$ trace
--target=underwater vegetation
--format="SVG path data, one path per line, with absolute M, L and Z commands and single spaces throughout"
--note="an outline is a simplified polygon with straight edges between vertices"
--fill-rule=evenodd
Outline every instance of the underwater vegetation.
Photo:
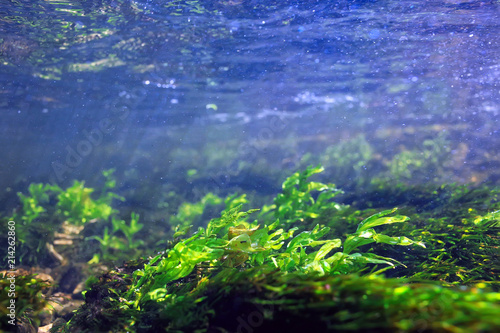
M 283 182 L 280 193 L 259 209 L 243 209 L 256 205 L 252 196 L 234 194 L 223 198 L 209 192 L 194 203 L 172 197 L 174 202 L 181 202 L 160 233 L 132 212 L 127 222 L 113 206 L 113 200 L 125 200 L 111 191 L 116 185 L 112 170 L 104 171 L 104 186 L 98 191 L 76 181 L 66 189 L 46 184 L 31 184 L 27 194 L 19 194 L 20 206 L 9 218 L 19 221 L 17 250 L 22 265 L 67 267 L 69 257 L 91 267 L 128 261 L 118 267 L 95 270 L 86 283 L 85 302 L 73 315 L 66 315 L 53 324 L 52 332 L 124 332 L 188 332 L 302 331 L 313 328 L 320 331 L 397 332 L 493 332 L 500 328 L 500 285 L 499 281 L 500 205 L 498 189 L 451 184 L 418 186 L 373 180 L 369 186 L 345 193 L 334 185 L 313 180 L 324 171 L 319 165 L 293 174 Z M 37 327 L 50 295 L 42 294 L 48 284 L 35 275 L 25 274 L 17 277 L 16 291 L 22 300 L 17 322 Z M 7 314 L 7 310 L 2 294 L 2 312 Z M 158 234 L 167 238 L 158 243 Z M 53 292 L 59 290 L 56 281 Z
M 210 195 L 195 204 L 182 205 L 175 219 L 179 221 L 185 216 L 186 223 L 179 223 L 163 251 L 153 256 L 130 261 L 105 273 L 85 293 L 85 303 L 68 322 L 55 325 L 52 332 L 96 331 L 127 332 L 186 331 L 208 332 L 285 331 L 299 332 L 313 328 L 320 331 L 401 332 L 493 332 L 500 327 L 498 281 L 499 214 L 496 193 L 455 185 L 439 187 L 435 192 L 422 190 L 417 196 L 424 210 L 419 210 L 408 199 L 411 187 L 384 190 L 399 196 L 405 207 L 385 209 L 358 209 L 339 200 L 344 194 L 332 185 L 310 180 L 312 176 L 322 171 L 322 167 L 309 167 L 305 171 L 295 173 L 283 183 L 282 190 L 271 204 L 258 209 L 242 210 L 250 203 L 245 195 L 233 195 L 224 200 L 225 207 L 219 217 L 211 219 L 206 226 L 191 227 L 190 222 L 202 215 L 204 208 L 220 204 L 220 198 Z M 457 203 L 462 206 L 454 213 Z
M 378 139 L 373 138 L 367 139 L 362 133 L 348 140 L 337 143 L 326 148 L 319 161 L 325 168 L 329 177 L 342 188 L 367 187 L 379 182 L 395 184 L 399 183 L 416 184 L 420 182 L 429 183 L 441 183 L 449 176 L 449 171 L 453 169 L 451 152 L 455 145 L 450 141 L 450 134 L 444 131 L 434 134 L 428 130 L 421 133 L 423 139 L 418 145 L 413 142 L 405 142 L 405 134 L 397 133 L 390 133 L 394 136 L 398 136 L 398 140 L 388 143 L 394 145 L 395 154 L 389 154 L 375 143 L 372 143 Z M 307 163 L 311 163 L 315 158 L 311 155 L 307 155 L 302 159 Z
M 2 318 L 0 322 L 0 330 L 6 332 L 11 330 L 14 326 L 8 322 L 12 320 L 17 323 L 17 325 L 25 323 L 37 328 L 40 322 L 39 316 L 47 306 L 48 302 L 42 294 L 42 291 L 46 290 L 50 286 L 49 282 L 38 279 L 36 275 L 27 273 L 13 274 L 4 271 L 0 273 L 0 313 Z M 15 293 L 15 310 L 13 314 L 11 310 L 12 306 L 11 299 L 13 299 L 11 293 Z
M 74 250 L 82 247 L 89 246 L 88 241 L 97 240 L 100 244 L 100 252 L 96 252 L 92 249 L 93 256 L 92 263 L 98 263 L 100 258 L 106 261 L 114 261 L 132 254 L 137 255 L 135 250 L 143 243 L 139 240 L 134 239 L 134 235 L 142 229 L 138 215 L 132 212 L 130 225 L 118 217 L 118 211 L 111 206 L 114 199 L 122 201 L 125 199 L 111 191 L 117 185 L 113 175 L 114 170 L 103 171 L 104 183 L 98 195 L 94 195 L 95 189 L 85 187 L 84 182 L 74 181 L 73 186 L 63 189 L 56 185 L 32 183 L 28 189 L 28 194 L 18 193 L 21 205 L 10 217 L 3 217 L 2 221 L 12 220 L 17 222 L 16 234 L 18 242 L 16 252 L 18 262 L 23 265 L 40 265 L 53 266 L 59 264 L 67 265 L 67 259 L 64 252 L 68 255 L 75 255 Z M 94 233 L 95 229 L 104 230 L 102 238 L 96 234 L 85 237 L 90 231 Z M 1 257 L 6 257 L 5 249 L 1 249 L 0 253 Z M 2 228 L 6 228 L 7 223 L 2 223 Z M 112 226 L 111 233 L 106 225 Z M 63 252 L 58 253 L 57 247 Z
M 352 134 L 347 138 L 312 137 L 302 145 L 313 151 L 300 156 L 297 152 L 305 149 L 292 138 L 288 137 L 257 141 L 244 149 L 238 146 L 238 140 L 228 138 L 220 142 L 208 142 L 202 145 L 200 149 L 183 149 L 172 153 L 174 174 L 184 178 L 183 182 L 169 178 L 169 182 L 176 182 L 180 190 L 189 189 L 191 193 L 199 193 L 198 200 L 209 191 L 224 198 L 228 193 L 237 192 L 250 193 L 255 192 L 261 195 L 276 195 L 284 179 L 283 169 L 306 169 L 308 165 L 322 164 L 326 171 L 319 177 L 322 181 L 335 183 L 337 187 L 350 192 L 358 188 L 365 190 L 380 183 L 395 185 L 403 183 L 415 185 L 423 183 L 443 184 L 451 181 L 476 182 L 483 180 L 485 176 L 463 169 L 468 153 L 468 147 L 454 139 L 458 134 L 452 129 L 447 130 L 428 128 L 417 129 L 409 128 L 407 133 L 400 129 L 389 132 Z M 196 171 L 190 174 L 186 173 L 185 168 Z M 263 151 L 271 152 L 267 154 L 258 154 Z M 162 174 L 157 177 L 166 177 Z
M 297 170 L 304 170 L 309 165 L 321 164 L 326 170 L 317 177 L 321 182 L 332 183 L 350 195 L 359 190 L 373 192 L 382 184 L 395 187 L 405 184 L 415 186 L 432 183 L 437 186 L 454 182 L 477 184 L 486 183 L 494 185 L 496 169 L 489 168 L 490 173 L 480 167 L 470 147 L 460 139 L 458 129 L 450 127 L 445 130 L 440 126 L 416 127 L 409 126 L 372 133 L 368 131 L 360 134 L 352 133 L 345 137 L 314 136 L 301 143 L 294 142 L 294 138 L 277 136 L 267 140 L 259 140 L 239 148 L 239 140 L 232 138 L 217 138 L 216 134 L 211 134 L 210 139 L 190 147 L 166 150 L 157 156 L 148 156 L 136 165 L 119 168 L 117 175 L 125 181 L 128 191 L 119 193 L 136 204 L 143 218 L 150 220 L 153 213 L 155 219 L 167 221 L 177 213 L 178 206 L 183 203 L 198 204 L 204 196 L 210 193 L 222 199 L 233 193 L 246 193 L 249 200 L 262 199 L 253 206 L 260 207 L 281 191 L 281 185 L 288 175 Z M 205 224 L 222 208 L 213 204 L 194 224 Z M 168 173 L 160 167 L 153 166 L 165 164 L 167 155 L 173 160 Z M 156 181 L 148 182 L 141 181 L 144 174 Z M 305 151 L 312 151 L 301 155 Z
M 485 282 L 496 291 L 500 290 L 500 285 L 498 279 L 500 275 L 500 268 L 498 264 L 500 235 L 499 220 L 500 214 L 499 191 L 485 186 L 473 188 L 463 185 L 452 184 L 433 187 L 409 187 L 404 185 L 394 188 L 384 188 L 381 184 L 376 192 L 372 194 L 379 196 L 388 195 L 389 202 L 406 205 L 400 210 L 411 217 L 413 223 L 402 226 L 393 226 L 394 231 L 406 234 L 412 237 L 424 239 L 427 247 L 425 252 L 417 249 L 399 252 L 398 258 L 414 264 L 406 270 L 405 275 L 415 280 L 437 280 L 446 285 L 460 285 L 467 283 Z M 370 193 L 364 197 L 370 201 Z

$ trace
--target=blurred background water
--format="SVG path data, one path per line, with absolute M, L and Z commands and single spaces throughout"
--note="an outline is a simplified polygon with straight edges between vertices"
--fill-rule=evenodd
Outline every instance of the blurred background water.
M 96 1 L 2 1 L 0 8 L 0 176 L 1 200 L 6 208 L 17 203 L 16 191 L 24 191 L 31 182 L 52 182 L 66 187 L 75 178 L 96 186 L 103 170 L 115 167 L 119 192 L 135 205 L 153 209 L 167 203 L 169 190 L 195 200 L 212 190 L 224 194 L 241 190 L 269 194 L 277 192 L 284 178 L 310 164 L 321 163 L 327 168 L 323 178 L 345 189 L 361 189 L 374 180 L 417 184 L 454 182 L 500 184 L 500 1 L 406 1 L 402 0 L 342 1 L 263 1 L 243 0 L 221 1 Z

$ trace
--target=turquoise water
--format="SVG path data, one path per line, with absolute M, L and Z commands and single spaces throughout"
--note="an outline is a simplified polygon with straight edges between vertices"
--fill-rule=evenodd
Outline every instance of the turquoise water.
M 374 178 L 417 183 L 468 182 L 498 184 L 500 177 L 499 135 L 500 101 L 500 14 L 498 1 L 58 1 L 3 1 L 0 10 L 0 62 L 1 152 L 0 183 L 3 201 L 16 201 L 15 191 L 24 191 L 31 182 L 52 182 L 67 186 L 74 178 L 97 184 L 102 170 L 116 167 L 120 193 L 132 196 L 140 192 L 171 190 L 183 192 L 188 197 L 199 197 L 209 191 L 250 190 L 265 194 L 275 193 L 285 176 L 310 164 L 324 163 L 329 180 L 349 189 Z M 153 206 L 163 199 L 152 196 Z

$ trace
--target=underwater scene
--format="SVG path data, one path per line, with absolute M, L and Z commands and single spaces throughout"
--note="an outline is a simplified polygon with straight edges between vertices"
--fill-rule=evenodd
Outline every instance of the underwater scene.
M 500 1 L 452 0 L 280 0 L 190 0 L 1 0 L 0 5 L 0 316 L 0 332 L 187 332 L 240 333 L 267 332 L 403 332 L 434 333 L 500 332 Z

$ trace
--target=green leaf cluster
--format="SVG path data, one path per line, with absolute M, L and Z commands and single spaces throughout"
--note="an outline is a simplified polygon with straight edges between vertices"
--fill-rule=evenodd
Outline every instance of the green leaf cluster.
M 106 304 L 104 313 L 118 314 L 117 319 L 105 322 L 111 331 L 238 331 L 237 320 L 227 320 L 253 311 L 257 307 L 262 315 L 262 331 L 297 330 L 300 325 L 320 327 L 320 331 L 401 331 L 422 330 L 459 332 L 462 326 L 475 331 L 489 329 L 500 324 L 497 317 L 499 295 L 489 290 L 493 283 L 495 271 L 491 269 L 498 243 L 498 207 L 490 213 L 478 213 L 482 208 L 499 206 L 486 201 L 482 191 L 471 191 L 459 186 L 417 194 L 424 210 L 435 211 L 435 217 L 425 213 L 417 214 L 401 199 L 409 195 L 395 195 L 404 188 L 393 189 L 395 202 L 404 203 L 405 208 L 383 210 L 366 217 L 373 210 L 355 211 L 332 200 L 337 192 L 333 186 L 312 181 L 308 178 L 322 171 L 318 168 L 311 167 L 303 172 L 294 174 L 283 183 L 283 192 L 275 198 L 273 205 L 264 206 L 257 215 L 257 210 L 242 211 L 242 206 L 248 203 L 246 197 L 233 195 L 225 200 L 226 208 L 205 227 L 199 226 L 193 234 L 189 232 L 190 225 L 178 225 L 173 240 L 163 252 L 138 264 L 134 263 L 112 272 L 88 293 L 88 308 L 79 310 L 74 318 L 61 332 L 69 331 L 78 325 L 90 332 L 100 328 L 101 321 L 86 327 L 86 319 L 96 302 Z M 428 280 L 455 281 L 462 275 L 460 287 L 449 288 Z M 409 279 L 386 279 L 381 272 L 388 274 L 407 275 Z M 336 231 L 342 220 L 350 225 L 343 234 Z M 446 217 L 452 211 L 448 205 L 460 206 L 460 214 Z M 401 262 L 410 265 L 406 270 L 385 271 L 396 266 L 404 266 Z M 407 223 L 408 215 L 412 217 L 412 224 Z M 380 231 L 381 226 L 387 227 L 385 232 Z M 95 296 L 108 295 L 103 299 Z M 391 245 L 400 245 L 397 250 Z
M 107 220 L 112 213 L 116 212 L 111 206 L 111 202 L 113 198 L 123 200 L 123 198 L 109 192 L 95 200 L 91 198 L 91 195 L 94 191 L 94 189 L 85 187 L 83 182 L 75 181 L 73 185 L 65 190 L 60 192 L 57 198 L 58 202 L 56 206 L 56 214 L 66 219 L 71 224 L 78 225 L 82 225 L 89 221 L 96 219 Z
M 170 225 L 180 228 L 185 228 L 194 225 L 200 225 L 202 216 L 209 211 L 211 207 L 217 206 L 223 203 L 223 199 L 212 193 L 207 193 L 201 200 L 195 203 L 185 202 L 180 205 L 178 209 L 177 213 L 170 221 Z
M 341 210 L 343 206 L 331 201 L 336 196 L 342 192 L 334 187 L 334 185 L 310 181 L 309 177 L 325 170 L 320 166 L 314 167 L 310 166 L 304 172 L 297 172 L 285 180 L 282 186 L 282 193 L 278 194 L 274 201 L 274 205 L 263 208 L 266 212 L 272 210 L 275 217 L 287 224 L 293 224 L 297 222 L 308 222 L 319 217 L 322 213 L 331 214 L 332 212 Z M 321 192 L 316 197 L 315 192 Z
M 46 307 L 48 303 L 41 293 L 50 286 L 49 282 L 40 280 L 35 274 L 23 274 L 19 271 L 15 272 L 3 272 L 0 274 L 0 313 L 2 317 L 0 321 L 0 331 L 7 332 L 12 330 L 13 325 L 7 322 L 12 318 L 7 315 L 11 312 L 9 307 L 12 307 L 11 299 L 15 300 L 14 307 L 15 305 L 14 320 L 16 326 L 22 328 L 20 324 L 25 322 L 30 323 L 37 327 L 40 324 L 39 315 Z M 13 292 L 15 296 L 10 295 Z
M 17 240 L 20 244 L 18 250 L 20 262 L 30 264 L 36 264 L 39 259 L 46 258 L 47 253 L 47 245 L 53 242 L 55 232 L 60 232 L 64 223 L 78 227 L 82 227 L 91 221 L 106 221 L 118 212 L 111 207 L 112 199 L 125 200 L 111 191 L 116 185 L 113 175 L 114 169 L 103 171 L 105 181 L 99 196 L 93 196 L 94 189 L 86 187 L 84 182 L 75 181 L 72 186 L 63 189 L 57 185 L 31 183 L 28 189 L 28 194 L 18 193 L 21 205 L 8 219 L 16 222 Z
M 105 226 L 103 237 L 100 237 L 95 235 L 87 238 L 89 240 L 93 239 L 98 241 L 100 245 L 100 252 L 94 253 L 93 257 L 89 262 L 89 264 L 95 264 L 99 263 L 103 260 L 106 262 L 118 261 L 117 260 L 136 256 L 139 254 L 138 249 L 144 244 L 144 240 L 136 239 L 138 234 L 145 225 L 139 223 L 139 215 L 133 212 L 132 212 L 129 226 L 125 221 L 114 216 L 112 218 L 112 230 L 110 234 L 109 227 Z
M 480 215 L 474 209 L 470 209 L 468 214 L 456 220 L 446 217 L 432 217 L 426 218 L 429 224 L 424 227 L 403 231 L 416 238 L 425 239 L 429 250 L 424 252 L 417 251 L 407 253 L 407 260 L 418 263 L 407 271 L 407 275 L 416 280 L 437 280 L 446 285 L 470 285 L 474 283 L 486 283 L 496 289 L 500 289 L 498 278 L 500 274 L 500 267 L 497 263 L 500 243 L 499 221 L 500 217 L 497 211 Z
M 401 207 L 401 212 L 410 217 L 412 222 L 389 225 L 387 233 L 404 235 L 426 243 L 426 249 L 415 247 L 410 248 L 402 247 L 397 253 L 388 249 L 378 248 L 374 249 L 378 254 L 387 255 L 407 264 L 408 268 L 398 274 L 418 281 L 425 280 L 435 280 L 444 285 L 467 285 L 484 282 L 499 291 L 500 267 L 496 264 L 500 244 L 499 221 L 500 202 L 498 189 L 484 186 L 476 187 L 454 184 L 417 186 L 400 184 L 396 186 L 385 185 L 381 183 L 376 188 L 358 193 L 359 199 L 354 198 L 353 201 L 362 201 L 366 206 L 397 205 Z
M 381 212 L 362 221 L 356 232 L 348 236 L 343 242 L 340 238 L 325 239 L 331 228 L 317 224 L 310 230 L 306 230 L 301 222 L 315 218 L 323 210 L 322 205 L 328 205 L 332 197 L 338 193 L 331 186 L 307 180 L 313 174 L 323 171 L 320 167 L 314 168 L 310 167 L 304 172 L 294 174 L 283 183 L 283 193 L 276 197 L 274 206 L 266 207 L 267 213 L 260 216 L 262 221 L 247 222 L 248 216 L 258 210 L 241 211 L 241 204 L 246 202 L 244 196 L 233 196 L 226 200 L 226 208 L 219 218 L 212 219 L 205 228 L 201 227 L 191 236 L 183 240 L 179 239 L 164 253 L 155 257 L 141 269 L 134 272 L 133 276 L 134 282 L 126 296 L 128 304 L 135 309 L 142 309 L 152 303 L 175 302 L 179 296 L 168 287 L 176 281 L 183 279 L 204 279 L 216 272 L 223 275 L 237 267 L 267 267 L 285 272 L 300 272 L 306 274 L 329 275 L 343 274 L 364 271 L 368 264 L 383 265 L 376 273 L 400 264 L 395 260 L 370 253 L 353 252 L 364 245 L 376 242 L 394 245 L 424 245 L 404 237 L 393 237 L 375 232 L 374 228 L 382 225 L 405 222 L 407 218 L 403 216 L 390 216 L 396 209 Z M 315 199 L 312 193 L 316 191 L 324 191 Z M 273 220 L 268 219 L 273 216 L 278 217 Z M 186 233 L 179 231 L 178 236 Z
M 320 163 L 325 166 L 330 170 L 336 184 L 341 186 L 354 183 L 360 185 L 364 185 L 369 181 L 368 170 L 373 167 L 375 156 L 375 150 L 366 139 L 364 135 L 358 135 L 351 139 L 331 146 L 327 148 L 320 158 Z
M 445 167 L 449 165 L 450 153 L 451 152 L 450 143 L 445 133 L 442 132 L 433 139 L 427 139 L 423 141 L 422 146 L 411 150 L 405 150 L 396 155 L 389 164 L 389 175 L 392 177 L 401 181 L 405 180 L 408 181 L 414 178 L 420 179 L 430 174 L 438 176 L 442 175 Z

